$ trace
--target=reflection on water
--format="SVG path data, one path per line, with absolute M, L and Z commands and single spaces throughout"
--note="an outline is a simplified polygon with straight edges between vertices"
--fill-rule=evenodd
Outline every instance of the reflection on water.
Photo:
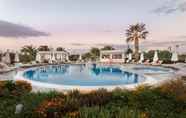
M 136 74 L 124 71 L 118 68 L 110 66 L 100 66 L 92 65 L 91 67 L 83 65 L 58 65 L 54 66 L 39 67 L 37 68 L 38 69 L 30 70 L 24 73 L 24 76 L 29 79 L 37 81 L 50 83 L 68 85 L 72 85 L 91 86 L 97 86 L 112 85 L 116 85 L 131 84 L 140 82 L 144 80 L 145 79 L 141 77 Z

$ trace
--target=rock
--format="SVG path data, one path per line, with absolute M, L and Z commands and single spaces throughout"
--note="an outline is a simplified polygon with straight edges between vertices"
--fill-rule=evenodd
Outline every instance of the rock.
M 16 104 L 15 114 L 17 114 L 21 113 L 21 112 L 23 108 L 23 104 L 18 104 L 17 106 Z

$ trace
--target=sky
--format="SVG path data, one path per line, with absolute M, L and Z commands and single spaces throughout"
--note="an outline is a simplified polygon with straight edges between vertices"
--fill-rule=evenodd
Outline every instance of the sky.
M 172 42 L 172 46 L 176 42 L 182 44 L 186 44 L 186 0 L 0 0 L 0 49 L 3 50 L 8 48 L 16 50 L 25 45 L 32 45 L 36 46 L 43 45 L 48 45 L 51 47 L 56 47 L 61 46 L 68 49 L 87 49 L 91 47 L 110 45 L 122 45 L 126 44 L 125 30 L 127 29 L 129 25 L 144 22 L 149 33 L 148 38 L 140 43 L 145 44 L 150 44 L 151 47 L 157 48 L 161 42 L 165 44 Z M 164 45 L 165 48 L 168 45 Z

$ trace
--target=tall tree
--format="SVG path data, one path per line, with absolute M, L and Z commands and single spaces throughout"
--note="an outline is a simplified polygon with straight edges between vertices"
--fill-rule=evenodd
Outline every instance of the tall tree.
M 28 62 L 34 61 L 36 57 L 37 49 L 31 45 L 27 45 L 23 47 L 22 47 L 21 51 L 22 55 L 20 56 L 20 60 L 23 62 L 27 63 Z
M 95 60 L 99 58 L 100 54 L 100 52 L 99 48 L 92 48 L 90 51 L 90 53 L 93 61 L 94 60 Z
M 126 37 L 126 42 L 134 42 L 134 44 L 135 52 L 134 50 L 135 55 L 135 59 L 138 60 L 139 56 L 139 41 L 143 39 L 146 39 L 148 33 L 149 33 L 146 29 L 146 25 L 142 23 L 138 23 L 134 25 L 130 25 L 128 29 L 127 28 L 126 33 L 127 39 Z

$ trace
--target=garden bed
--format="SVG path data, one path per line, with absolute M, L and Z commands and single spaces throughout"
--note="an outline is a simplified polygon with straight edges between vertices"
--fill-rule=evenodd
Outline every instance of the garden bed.
M 89 93 L 81 93 L 78 91 L 72 91 L 66 94 L 58 92 L 52 91 L 53 92 L 34 93 L 30 92 L 31 90 L 31 85 L 24 81 L 0 81 L 0 118 L 186 118 L 186 86 L 182 80 L 178 79 L 164 84 L 159 87 L 155 87 L 147 86 L 143 85 L 138 87 L 134 90 L 123 90 L 118 88 L 111 92 L 106 91 L 105 89 L 101 89 L 97 91 L 93 91 Z M 23 108 L 20 113 L 15 114 L 15 109 L 17 104 L 22 104 Z

